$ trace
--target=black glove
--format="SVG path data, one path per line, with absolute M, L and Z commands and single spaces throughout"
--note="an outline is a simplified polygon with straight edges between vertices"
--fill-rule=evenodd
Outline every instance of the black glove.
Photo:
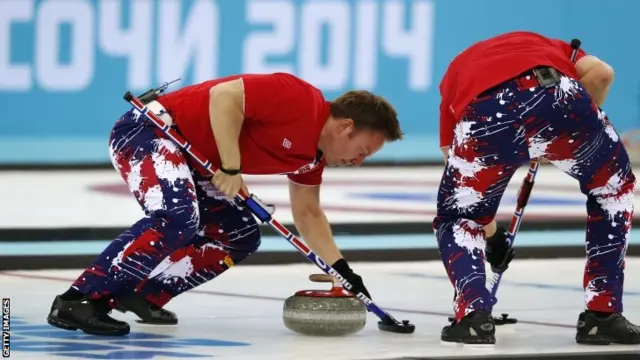
M 352 285 L 352 289 L 346 289 L 355 295 L 361 292 L 365 295 L 370 299 L 372 298 L 364 285 L 361 277 L 353 272 L 345 259 L 338 259 L 332 266 L 344 279 Z
M 487 260 L 491 266 L 492 271 L 495 273 L 501 273 L 507 270 L 509 264 L 515 256 L 515 252 L 513 248 L 508 246 L 507 239 L 508 233 L 506 229 L 498 226 L 496 233 L 492 236 L 487 238 L 487 243 L 485 249 L 485 255 Z

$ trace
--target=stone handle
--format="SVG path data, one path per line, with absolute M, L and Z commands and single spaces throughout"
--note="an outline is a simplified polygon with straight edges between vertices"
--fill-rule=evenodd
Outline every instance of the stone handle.
M 336 277 L 330 275 L 324 274 L 311 274 L 313 275 L 309 275 L 309 280 L 313 282 L 330 282 L 334 288 L 343 286 L 341 284 Z

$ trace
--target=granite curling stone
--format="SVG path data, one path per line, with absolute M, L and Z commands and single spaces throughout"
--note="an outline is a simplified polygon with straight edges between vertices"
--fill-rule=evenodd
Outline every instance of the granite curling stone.
M 301 290 L 285 300 L 283 308 L 283 320 L 286 327 L 295 332 L 306 335 L 321 336 L 343 336 L 353 334 L 363 329 L 366 323 L 367 310 L 364 304 L 354 296 L 344 289 L 335 277 L 324 274 L 314 274 L 309 276 L 309 280 L 313 282 L 331 282 L 333 287 L 329 290 Z

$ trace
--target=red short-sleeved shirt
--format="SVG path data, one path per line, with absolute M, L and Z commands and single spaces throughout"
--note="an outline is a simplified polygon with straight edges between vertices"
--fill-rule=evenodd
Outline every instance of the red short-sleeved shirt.
M 256 74 L 237 75 L 208 81 L 183 88 L 161 96 L 158 100 L 172 117 L 180 133 L 216 167 L 220 167 L 220 158 L 210 123 L 209 112 L 209 89 L 219 83 L 239 78 L 243 79 L 244 89 L 244 111 L 245 117 L 239 140 L 241 156 L 241 167 L 244 174 L 264 175 L 271 174 L 286 174 L 291 181 L 305 185 L 321 185 L 325 162 L 317 148 L 321 131 L 329 115 L 329 102 L 325 100 L 320 90 L 293 75 L 282 73 L 260 75 Z
M 440 85 L 441 102 L 440 107 L 440 147 L 450 146 L 452 142 L 454 129 L 460 114 L 464 109 L 475 97 L 483 92 L 524 72 L 537 66 L 552 66 L 569 76 L 578 78 L 575 67 L 570 58 L 572 51 L 571 45 L 564 41 L 548 38 L 532 32 L 511 32 L 476 43 L 462 52 L 452 61 L 443 78 Z M 579 50 L 576 61 L 586 55 L 585 51 Z

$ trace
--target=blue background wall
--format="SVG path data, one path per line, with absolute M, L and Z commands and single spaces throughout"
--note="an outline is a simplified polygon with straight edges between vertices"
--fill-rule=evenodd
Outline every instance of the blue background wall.
M 509 30 L 531 30 L 562 39 L 580 38 L 586 51 L 600 57 L 614 66 L 617 75 L 615 84 L 605 108 L 621 132 L 638 127 L 640 76 L 636 69 L 640 51 L 633 40 L 640 1 L 544 0 L 525 2 L 506 0 L 395 0 L 329 1 L 273 0 L 111 1 L 81 0 L 1 0 L 0 9 L 0 163 L 57 162 L 108 162 L 106 142 L 111 125 L 128 106 L 120 97 L 127 90 L 141 91 L 176 78 L 183 78 L 178 86 L 218 76 L 242 72 L 290 71 L 316 84 L 331 98 L 350 88 L 367 88 L 387 96 L 397 107 L 409 139 L 403 143 L 390 146 L 375 158 L 384 159 L 439 158 L 437 135 L 438 84 L 451 58 L 475 41 Z

